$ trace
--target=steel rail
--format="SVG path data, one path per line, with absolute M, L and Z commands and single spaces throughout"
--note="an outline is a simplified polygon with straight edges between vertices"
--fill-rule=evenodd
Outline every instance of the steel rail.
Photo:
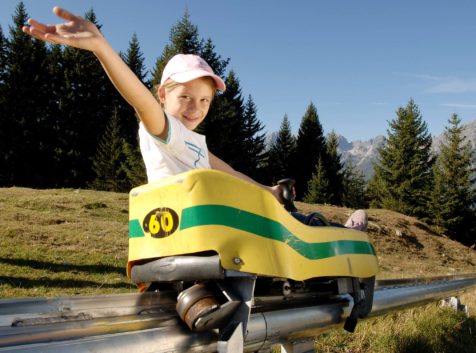
M 412 278 L 390 279 L 381 279 L 376 281 L 375 288 L 393 287 L 400 286 L 404 286 L 418 284 L 434 282 L 446 281 L 450 281 L 462 279 L 470 279 L 475 277 L 476 273 L 469 273 L 467 274 L 448 275 L 442 276 L 438 276 L 422 277 Z
M 16 299 L 16 298 L 0 300 L 0 328 L 11 326 L 25 326 L 33 324 L 47 323 L 48 319 L 52 321 L 56 319 L 63 321 L 74 320 L 75 316 L 79 320 L 113 317 L 139 314 L 156 310 L 175 309 L 176 297 L 169 292 L 161 293 L 161 295 L 151 292 L 133 293 L 109 295 L 44 298 L 26 298 Z
M 168 294 L 145 293 L 91 297 L 12 299 L 0 300 L 0 352 L 100 352 L 129 353 L 137 351 L 146 352 L 216 352 L 217 332 L 195 333 L 188 330 L 175 313 L 175 298 Z M 282 298 L 255 298 L 260 303 L 258 311 L 255 307 L 249 321 L 244 350 L 248 352 L 267 350 L 274 344 L 309 340 L 321 333 L 341 326 L 348 315 L 353 304 L 351 296 L 341 296 L 333 303 L 323 303 L 311 306 L 308 299 L 298 298 L 294 301 L 283 302 Z M 434 278 L 428 283 L 422 279 L 395 280 L 395 282 L 380 282 L 375 294 L 371 316 L 382 315 L 393 310 L 398 310 L 457 295 L 476 286 L 476 274 L 460 276 Z

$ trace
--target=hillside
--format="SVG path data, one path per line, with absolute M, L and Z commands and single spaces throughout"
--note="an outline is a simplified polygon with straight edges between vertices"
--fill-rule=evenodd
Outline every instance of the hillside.
M 36 190 L 24 188 L 2 188 L 0 192 L 0 237 L 2 245 L 0 249 L 0 297 L 54 295 L 66 295 L 129 292 L 136 289 L 126 278 L 125 269 L 127 258 L 128 232 L 128 195 L 87 190 L 60 189 L 56 190 Z M 391 211 L 372 209 L 369 213 L 369 233 L 377 251 L 381 269 L 380 278 L 396 278 L 431 275 L 443 275 L 472 272 L 476 270 L 476 251 L 434 233 L 424 224 L 412 218 Z M 319 211 L 333 221 L 344 222 L 352 210 L 325 205 L 312 205 L 297 203 L 298 208 L 304 212 Z
M 367 210 L 369 217 L 369 226 L 368 231 L 377 252 L 381 272 L 379 278 L 395 278 L 449 275 L 472 272 L 476 272 L 476 251 L 435 233 L 424 223 L 412 217 L 406 216 L 396 212 L 378 209 Z M 307 213 L 317 210 L 332 221 L 343 223 L 351 213 L 351 210 L 327 205 L 309 205 L 297 202 L 297 206 L 300 211 Z

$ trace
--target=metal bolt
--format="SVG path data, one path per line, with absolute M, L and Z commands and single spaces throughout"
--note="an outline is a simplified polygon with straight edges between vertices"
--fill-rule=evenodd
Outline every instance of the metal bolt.
M 242 262 L 241 258 L 237 257 L 234 257 L 233 260 L 234 264 L 238 265 L 242 263 Z
M 286 280 L 283 284 L 282 290 L 283 294 L 284 295 L 286 296 L 291 294 L 292 290 L 292 288 L 289 282 L 287 281 Z

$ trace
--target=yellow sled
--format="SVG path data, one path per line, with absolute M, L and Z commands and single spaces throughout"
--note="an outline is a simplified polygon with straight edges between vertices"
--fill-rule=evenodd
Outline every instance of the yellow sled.
M 164 257 L 215 252 L 223 269 L 250 273 L 262 276 L 280 277 L 300 281 L 318 277 L 352 277 L 365 278 L 373 276 L 378 272 L 377 257 L 366 233 L 339 227 L 310 227 L 300 222 L 287 212 L 272 194 L 257 186 L 218 171 L 210 170 L 194 170 L 153 183 L 135 188 L 130 192 L 130 220 L 128 275 L 135 264 Z

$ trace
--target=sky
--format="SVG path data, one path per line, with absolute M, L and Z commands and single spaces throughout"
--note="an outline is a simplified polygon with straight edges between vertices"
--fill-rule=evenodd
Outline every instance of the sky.
M 406 105 L 411 98 L 415 101 L 430 132 L 434 136 L 442 133 L 453 113 L 458 114 L 464 124 L 476 119 L 476 0 L 404 0 L 396 1 L 366 0 L 296 0 L 292 1 L 264 0 L 80 0 L 23 0 L 29 16 L 50 24 L 59 22 L 50 10 L 57 4 L 79 15 L 93 9 L 106 37 L 117 51 L 127 51 L 132 34 L 137 34 L 147 70 L 151 71 L 168 41 L 171 27 L 179 21 L 187 8 L 201 38 L 211 38 L 219 55 L 231 59 L 228 68 L 234 70 L 240 82 L 244 99 L 251 95 L 257 107 L 257 116 L 264 126 L 266 132 L 278 131 L 285 113 L 290 120 L 293 133 L 297 133 L 302 118 L 311 101 L 315 105 L 325 134 L 334 131 L 352 141 L 369 139 L 379 135 L 386 135 L 391 120 L 395 119 L 397 109 Z M 20 0 L 0 0 L 0 25 L 8 38 L 13 14 Z

